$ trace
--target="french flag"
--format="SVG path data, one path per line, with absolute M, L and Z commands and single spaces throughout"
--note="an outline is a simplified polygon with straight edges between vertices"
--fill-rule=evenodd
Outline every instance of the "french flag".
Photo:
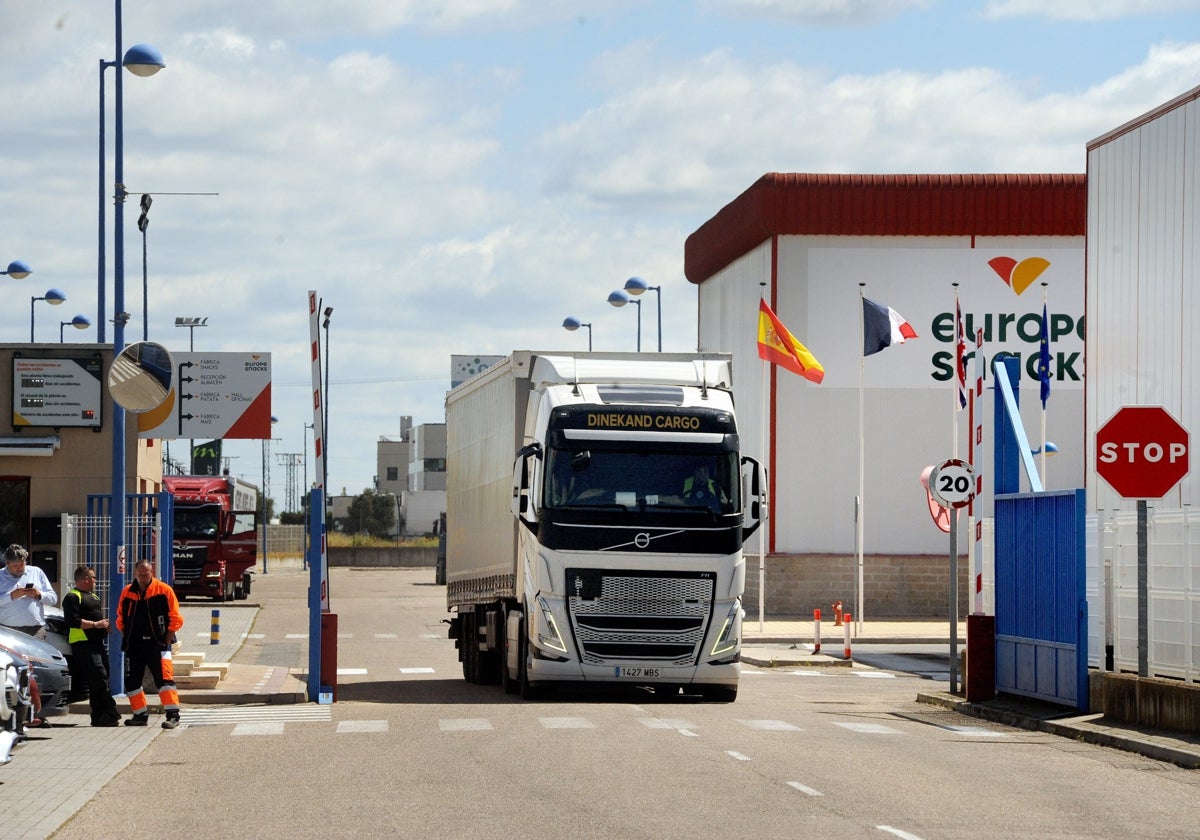
M 900 344 L 911 338 L 917 338 L 917 334 L 907 320 L 892 308 L 863 297 L 863 330 L 864 344 L 863 355 L 868 356 L 881 351 L 894 344 Z

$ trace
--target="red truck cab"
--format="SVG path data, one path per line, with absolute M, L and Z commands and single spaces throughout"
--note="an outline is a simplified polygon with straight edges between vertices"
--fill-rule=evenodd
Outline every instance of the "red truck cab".
M 164 488 L 173 496 L 174 514 L 172 529 L 174 576 L 172 585 L 178 597 L 206 597 L 221 601 L 245 599 L 250 593 L 257 552 L 256 510 L 257 488 L 229 476 L 163 476 Z

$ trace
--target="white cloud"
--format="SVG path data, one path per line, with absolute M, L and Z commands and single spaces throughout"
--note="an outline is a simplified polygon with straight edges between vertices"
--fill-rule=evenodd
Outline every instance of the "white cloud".
M 1056 0 L 1049 2 L 1042 0 L 987 0 L 984 11 L 985 17 L 996 19 L 1020 17 L 1042 17 L 1059 20 L 1084 21 L 1102 21 L 1146 15 L 1170 13 L 1200 9 L 1199 0 Z
M 928 8 L 932 0 L 805 0 L 801 3 L 794 0 L 706 0 L 705 5 L 715 10 L 736 15 L 783 21 L 796 24 L 824 26 L 861 26 L 875 24 L 909 11 Z

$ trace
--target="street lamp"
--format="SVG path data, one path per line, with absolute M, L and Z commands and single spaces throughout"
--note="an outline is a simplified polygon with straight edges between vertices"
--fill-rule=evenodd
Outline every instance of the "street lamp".
M 641 301 L 632 297 L 623 290 L 614 290 L 607 298 L 608 302 L 614 307 L 619 308 L 624 306 L 629 303 L 637 304 L 637 351 L 641 352 L 641 312 L 640 314 Z
M 123 75 L 118 71 L 115 76 L 114 175 L 114 223 L 113 228 L 114 272 L 113 362 L 124 349 L 124 327 L 130 315 L 124 311 L 124 207 L 126 194 L 124 180 L 123 151 Z M 119 561 L 124 559 L 126 486 L 125 441 L 126 428 L 124 408 L 114 401 L 112 409 L 112 479 L 110 509 L 110 592 L 119 593 L 124 587 L 125 570 Z M 121 0 L 114 0 L 115 54 L 126 68 L 137 76 L 151 76 L 165 66 L 161 54 L 152 47 L 138 43 L 123 54 Z M 119 647 L 113 644 L 110 648 L 110 675 L 114 688 L 121 688 L 123 669 Z M 103 70 L 106 62 L 101 61 L 100 109 L 101 115 L 101 131 L 100 178 L 103 185 L 103 125 L 104 101 Z M 98 296 L 101 312 L 98 329 L 103 329 L 104 292 L 102 280 Z M 103 239 L 103 216 L 101 216 L 101 239 Z M 99 275 L 103 276 L 103 262 Z
M 60 321 L 60 343 L 64 343 L 63 331 L 66 325 L 70 325 L 80 330 L 87 329 L 91 324 L 90 318 L 82 314 L 77 314 L 71 321 Z
M 262 439 L 262 490 L 261 494 L 262 544 L 263 548 L 262 567 L 264 575 L 268 573 L 268 546 L 267 542 L 268 534 L 267 500 L 269 476 L 269 446 L 271 438 L 269 437 Z M 272 426 L 278 422 L 278 418 L 272 415 L 270 419 Z
M 325 489 L 330 487 L 328 471 L 329 414 L 329 326 L 333 310 L 331 306 L 323 308 L 323 322 L 322 326 L 325 332 L 324 373 L 325 378 L 323 398 L 323 438 L 322 461 Z
M 661 304 L 661 286 L 651 286 L 643 279 L 636 276 L 628 278 L 623 289 L 631 295 L 639 296 L 648 290 L 654 291 L 657 296 L 657 314 L 658 352 L 662 353 L 662 340 L 661 317 L 662 313 Z
M 174 325 L 178 328 L 189 328 L 189 351 L 194 352 L 194 329 L 198 327 L 205 327 L 207 324 L 207 317 L 176 317 Z
M 6 271 L 0 271 L 0 275 L 7 275 L 17 279 L 23 279 L 29 275 L 32 271 L 28 264 L 21 260 L 15 260 L 9 263 Z
M 41 299 L 52 305 L 61 305 L 67 299 L 64 293 L 55 287 L 47 290 L 43 296 L 31 296 L 30 331 L 30 344 L 34 343 L 34 321 L 35 303 Z
M 569 331 L 575 331 L 582 327 L 588 328 L 588 351 L 592 351 L 592 323 L 582 323 L 576 316 L 569 316 L 563 320 L 562 326 Z

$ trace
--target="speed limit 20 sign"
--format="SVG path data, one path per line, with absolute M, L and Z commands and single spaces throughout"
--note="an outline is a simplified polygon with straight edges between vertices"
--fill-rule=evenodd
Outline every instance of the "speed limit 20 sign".
M 959 459 L 950 459 L 934 467 L 929 477 L 929 489 L 936 501 L 947 508 L 960 508 L 970 504 L 974 497 L 975 489 L 973 469 L 970 464 Z

